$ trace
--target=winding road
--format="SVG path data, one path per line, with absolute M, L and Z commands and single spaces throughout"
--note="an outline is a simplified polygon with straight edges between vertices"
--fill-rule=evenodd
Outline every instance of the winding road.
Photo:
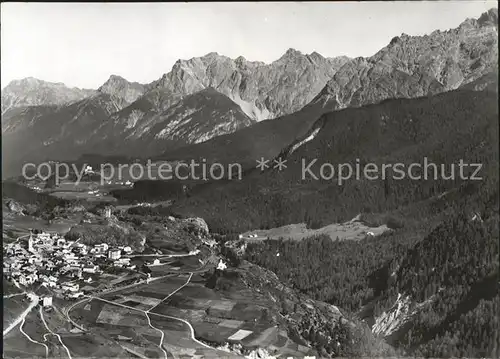
M 57 337 L 62 346 L 66 351 L 69 359 L 72 359 L 72 357 L 68 347 L 64 344 L 60 335 L 52 331 L 47 324 L 43 315 L 43 312 L 41 307 L 39 307 L 39 311 L 41 319 L 45 327 L 49 333 L 43 334 L 45 335 L 44 336 L 45 341 L 46 339 L 47 334 L 49 334 L 53 335 Z
M 20 326 L 20 332 L 30 341 L 36 344 L 38 344 L 44 347 L 45 348 L 46 358 L 48 358 L 49 348 L 46 344 L 39 342 L 31 338 L 23 329 L 26 317 L 24 317 Z M 45 336 L 44 337 L 45 339 Z
M 92 300 L 89 298 L 85 298 L 73 304 L 69 307 L 66 309 L 63 308 L 62 311 L 63 315 L 66 317 L 69 322 L 77 328 L 83 331 L 85 331 L 84 327 L 78 324 L 71 318 L 69 314 L 72 309 L 78 305 L 87 301 Z
M 154 315 L 168 319 L 180 321 L 184 323 L 189 327 L 191 339 L 198 344 L 204 347 L 209 349 L 218 350 L 196 339 L 194 329 L 192 325 L 187 321 L 181 318 L 170 316 L 152 312 L 150 311 L 152 310 L 176 293 L 189 284 L 193 276 L 193 272 L 191 272 L 186 282 L 178 288 L 164 298 L 157 304 L 147 310 L 144 310 L 118 303 L 99 297 L 90 296 L 85 300 L 92 299 L 99 300 L 109 304 L 122 307 L 133 311 L 137 311 L 142 313 L 146 315 L 148 321 L 148 325 L 161 333 L 160 343 L 158 346 L 164 353 L 166 359 L 167 357 L 167 352 L 163 349 L 164 343 L 163 343 L 165 334 L 162 330 L 153 326 L 150 319 L 149 315 Z
M 151 318 L 149 316 L 148 312 L 144 311 L 142 312 L 145 314 L 148 321 L 148 325 L 155 330 L 159 331 L 160 333 L 160 342 L 158 345 L 159 349 L 162 351 L 163 351 L 165 359 L 169 358 L 168 357 L 166 350 L 164 348 L 164 343 L 163 343 L 165 335 L 163 331 L 162 330 L 158 328 L 153 326 L 151 322 Z

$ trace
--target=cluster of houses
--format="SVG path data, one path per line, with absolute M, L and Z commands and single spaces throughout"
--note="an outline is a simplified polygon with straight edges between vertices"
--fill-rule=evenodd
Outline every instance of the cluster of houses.
M 42 192 L 43 190 L 42 188 L 37 185 L 30 185 L 32 186 L 28 186 L 28 187 L 37 192 Z
M 257 238 L 259 237 L 258 234 L 252 233 L 254 234 L 239 234 L 238 238 L 240 239 L 244 239 L 249 238 L 247 239 Z
M 133 184 L 130 180 L 124 181 L 114 181 L 108 180 L 107 179 L 106 184 L 112 184 L 123 185 L 131 187 L 133 186 Z
M 124 268 L 135 269 L 135 265 L 131 264 L 130 258 L 122 257 L 123 254 L 130 254 L 133 250 L 128 246 L 110 248 L 106 243 L 91 246 L 75 241 L 69 241 L 57 234 L 41 233 L 35 234 L 31 233 L 27 242 L 27 248 L 18 241 L 4 245 L 4 275 L 7 279 L 23 286 L 30 286 L 36 284 L 40 284 L 57 292 L 68 298 L 77 298 L 83 295 L 78 282 L 91 283 L 97 275 L 103 272 L 101 265 Z
M 99 192 L 99 190 L 97 189 L 95 190 L 91 190 L 87 192 L 88 194 L 92 195 L 96 195 L 98 197 L 103 195 Z

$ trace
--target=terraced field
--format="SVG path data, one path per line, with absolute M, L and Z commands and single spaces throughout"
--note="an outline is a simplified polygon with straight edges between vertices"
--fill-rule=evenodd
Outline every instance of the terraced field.
M 235 357 L 234 355 L 217 350 L 197 340 L 189 322 L 175 315 L 171 316 L 149 311 L 169 300 L 173 294 L 188 283 L 193 275 L 181 274 L 167 277 L 154 283 L 140 285 L 99 298 L 95 297 L 74 307 L 70 316 L 86 329 L 115 341 L 126 351 L 131 354 L 150 358 L 179 357 L 204 357 L 208 358 Z
M 278 326 L 273 323 L 266 308 L 266 302 L 270 299 L 258 298 L 248 292 L 246 296 L 238 296 L 234 298 L 230 296 L 225 296 L 218 292 L 206 287 L 200 283 L 190 283 L 152 310 L 152 312 L 167 316 L 174 316 L 188 321 L 192 326 L 197 338 L 218 345 L 226 343 L 241 344 L 248 348 L 265 348 L 272 352 L 277 352 L 281 355 L 293 355 L 301 357 L 310 352 L 310 348 L 304 347 L 299 348 L 298 344 L 290 340 L 285 332 L 279 330 Z

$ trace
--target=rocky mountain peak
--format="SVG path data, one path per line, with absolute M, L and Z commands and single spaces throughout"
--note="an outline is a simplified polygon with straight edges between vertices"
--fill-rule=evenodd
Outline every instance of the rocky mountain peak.
M 20 86 L 34 86 L 40 84 L 42 81 L 33 77 L 25 77 L 27 78 L 12 80 L 7 86 L 7 87 Z
M 303 54 L 299 51 L 293 48 L 289 48 L 286 52 L 285 55 L 291 56 L 292 55 L 301 55 Z
M 241 56 L 234 59 L 212 52 L 202 56 L 189 59 L 176 61 L 169 73 L 165 74 L 158 80 L 152 83 L 150 87 L 159 90 L 147 101 L 161 104 L 160 108 L 165 109 L 183 97 L 200 91 L 208 87 L 212 87 L 238 104 L 244 113 L 251 118 L 258 121 L 276 117 L 296 111 L 308 103 L 335 73 L 348 59 L 344 57 L 327 59 L 316 52 L 310 55 L 306 55 L 290 47 L 280 59 L 268 64 L 256 61 L 250 61 Z M 156 98 L 156 94 L 160 94 L 161 99 Z
M 203 56 L 205 58 L 215 58 L 221 56 L 216 52 L 210 52 Z
M 434 31 L 430 35 L 418 36 L 411 36 L 404 33 L 393 38 L 388 45 L 369 58 L 358 58 L 348 62 L 337 72 L 320 94 L 314 101 L 331 105 L 338 109 L 375 103 L 390 98 L 426 96 L 455 89 L 482 78 L 498 65 L 498 52 L 497 9 L 492 9 L 477 19 L 466 19 L 459 27 L 445 31 Z
M 457 29 L 459 31 L 467 31 L 470 29 L 476 29 L 474 28 L 478 27 L 478 23 L 476 19 L 471 18 L 467 18 L 466 20 L 461 23 Z
M 105 93 L 110 95 L 115 96 L 123 100 L 128 103 L 132 103 L 145 93 L 146 89 L 145 85 L 135 82 L 130 82 L 124 78 L 118 75 L 113 74 L 109 78 L 100 88 L 99 86 L 98 92 Z
M 458 28 L 459 30 L 474 29 L 485 27 L 494 27 L 498 28 L 498 9 L 492 8 L 486 12 L 481 15 L 478 19 L 468 18 L 461 23 Z
M 98 88 L 98 91 L 101 92 L 108 93 L 108 91 L 112 88 L 119 86 L 125 86 L 128 82 L 125 78 L 121 77 L 122 76 L 112 74 L 105 83 Z
M 20 88 L 26 90 L 39 87 L 57 87 L 66 86 L 62 83 L 58 82 L 59 83 L 45 81 L 32 77 L 27 77 L 25 78 L 12 80 L 4 89 L 4 91 L 11 89 Z
M 246 63 L 247 62 L 246 58 L 240 55 L 241 56 L 239 56 L 235 59 L 235 63 L 238 65 L 242 65 Z
M 322 55 L 315 51 L 314 51 L 309 55 L 307 55 L 313 58 L 325 59 L 324 58 Z
M 301 52 L 295 49 L 291 48 L 289 48 L 280 58 L 278 61 L 292 61 L 298 58 L 304 57 L 304 54 Z
M 111 74 L 109 78 L 106 82 L 127 82 L 127 80 L 121 76 L 113 74 Z
M 489 25 L 498 27 L 498 9 L 496 8 L 492 8 L 486 12 L 481 15 L 477 21 L 477 23 L 481 26 L 485 26 Z

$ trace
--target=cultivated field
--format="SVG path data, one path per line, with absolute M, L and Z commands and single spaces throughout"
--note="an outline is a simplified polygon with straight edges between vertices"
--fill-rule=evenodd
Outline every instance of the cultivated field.
M 304 347 L 302 352 L 298 350 L 297 344 L 290 341 L 286 335 L 280 335 L 278 327 L 270 321 L 266 308 L 268 299 L 256 296 L 255 293 L 247 293 L 236 297 L 224 296 L 219 292 L 206 287 L 202 284 L 192 282 L 186 286 L 156 307 L 152 312 L 167 316 L 177 317 L 188 321 L 193 327 L 196 337 L 217 345 L 225 343 L 239 343 L 250 348 L 265 348 L 291 354 L 302 356 L 311 350 Z
M 192 338 L 190 325 L 184 322 L 173 315 L 171 317 L 160 315 L 154 311 L 147 316 L 145 312 L 164 302 L 169 302 L 171 294 L 185 285 L 191 275 L 173 275 L 158 281 L 153 284 L 141 284 L 125 290 L 112 293 L 104 296 L 100 299 L 93 299 L 79 304 L 71 312 L 71 317 L 86 329 L 115 341 L 130 354 L 154 358 L 164 358 L 162 349 L 166 351 L 170 357 L 205 357 L 209 358 L 232 357 L 232 355 L 212 349 Z

